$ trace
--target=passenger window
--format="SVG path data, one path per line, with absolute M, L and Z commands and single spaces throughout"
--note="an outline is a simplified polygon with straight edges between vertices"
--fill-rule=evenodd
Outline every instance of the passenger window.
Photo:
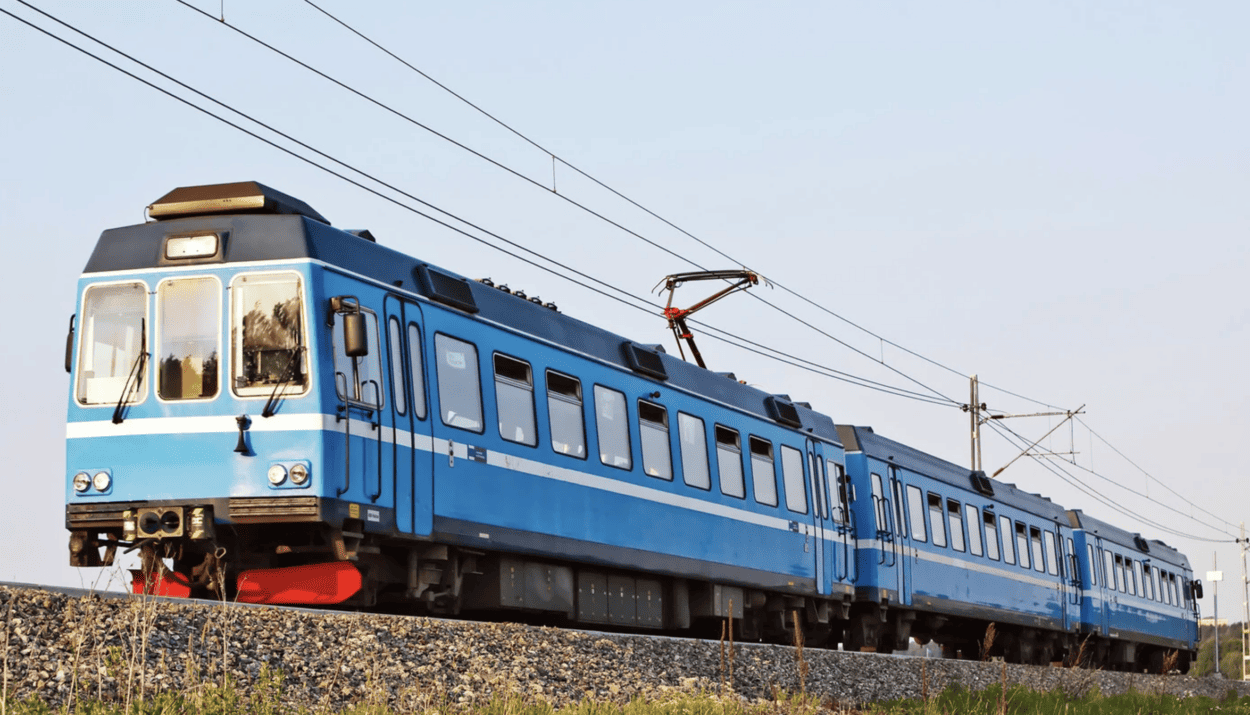
M 891 480 L 894 503 L 894 514 L 895 518 L 894 525 L 895 533 L 901 536 L 905 535 L 906 527 L 904 519 L 904 508 L 901 483 L 898 479 L 896 470 L 891 469 Z
M 582 390 L 580 381 L 575 378 L 548 370 L 546 376 L 549 423 L 552 449 L 556 452 L 584 459 L 586 455 Z
M 715 430 L 720 488 L 723 494 L 739 498 L 745 498 L 745 489 L 740 438 L 740 434 L 736 431 L 716 424 Z
M 968 531 L 968 542 L 969 550 L 973 555 L 982 556 L 983 552 L 981 536 L 981 521 L 979 512 L 977 508 L 970 504 L 965 504 L 964 506 Z
M 1169 574 L 1169 585 L 1172 595 L 1172 602 L 1174 606 L 1182 606 L 1182 604 L 1179 590 L 1177 586 L 1177 579 L 1175 574 Z
M 924 516 L 924 497 L 920 489 L 914 485 L 907 485 L 907 492 L 908 512 L 911 537 L 914 541 L 927 542 L 927 537 Z
M 1045 549 L 1046 564 L 1047 572 L 1051 575 L 1058 576 L 1058 568 L 1057 547 L 1054 533 L 1050 531 L 1045 531 L 1043 544 Z
M 1150 600 L 1154 600 L 1153 582 L 1150 564 L 1142 564 L 1142 593 L 1143 597 Z
M 1118 590 L 1118 583 L 1116 579 L 1116 571 L 1114 566 L 1112 553 L 1103 549 L 1104 573 L 1104 584 L 1111 590 Z
M 410 369 L 409 373 L 412 387 L 413 415 L 419 419 L 424 420 L 426 416 L 426 409 L 424 385 L 423 352 L 421 335 L 418 326 L 414 323 L 408 323 L 408 340 Z
M 1162 573 L 1160 569 L 1154 569 L 1155 577 L 1155 600 L 1159 602 L 1164 602 L 1165 599 L 1164 594 L 1164 583 L 1162 580 Z
M 159 359 L 158 394 L 164 400 L 209 399 L 218 394 L 221 339 L 221 284 L 213 277 L 167 279 L 158 285 L 157 311 L 158 315 L 157 330 L 158 344 L 156 355 Z M 296 384 L 295 392 L 300 392 L 304 383 L 303 371 L 298 369 L 303 361 L 302 351 L 297 353 L 284 376 L 286 382 Z
M 232 282 L 232 363 L 233 391 L 240 396 L 272 395 L 276 385 L 285 379 L 289 385 L 294 380 L 297 392 L 307 384 L 304 350 L 302 294 L 302 278 L 294 273 L 248 274 L 237 276 Z M 370 356 L 357 361 L 363 380 L 374 380 L 367 402 L 375 405 L 380 399 L 380 379 L 377 325 L 374 317 L 368 344 L 371 350 Z M 336 332 L 336 349 L 341 351 L 341 332 Z M 340 364 L 336 351 L 336 370 Z M 353 400 L 364 402 L 358 395 Z M 350 366 L 345 374 L 351 376 Z
M 982 513 L 985 532 L 985 545 L 988 558 L 995 560 L 999 560 L 999 546 L 997 522 L 993 513 L 988 511 Z
M 1118 590 L 1123 593 L 1128 593 L 1123 557 L 1119 555 L 1114 555 L 1115 568 Z
M 530 446 L 537 446 L 536 424 L 532 369 L 530 363 L 499 353 L 494 353 L 494 369 L 499 432 L 504 440 Z
M 679 411 L 678 415 L 679 433 L 683 478 L 686 484 L 701 489 L 710 490 L 710 478 L 705 427 L 702 419 Z
M 1003 555 L 1005 563 L 1014 565 L 1016 563 L 1012 521 L 1007 516 L 1000 516 L 999 518 Z
M 945 547 L 947 544 L 945 523 L 940 496 L 929 492 L 927 499 L 928 503 L 930 525 L 932 529 L 933 543 L 936 546 Z
M 962 516 L 959 502 L 954 500 L 947 500 L 947 511 L 950 530 L 951 544 L 953 549 L 961 552 L 965 551 L 965 541 Z
M 808 513 L 808 506 L 804 481 L 803 454 L 799 450 L 787 445 L 781 445 L 783 482 L 785 490 L 786 506 L 789 511 L 802 514 Z
M 1026 569 L 1030 568 L 1030 550 L 1027 532 L 1025 525 L 1017 521 L 1015 525 L 1017 550 L 1019 555 L 1020 565 Z
M 82 319 L 79 324 L 81 339 L 78 356 L 77 399 L 81 405 L 116 405 L 121 399 L 128 403 L 144 400 L 147 393 L 147 370 L 138 370 L 140 360 L 147 350 L 147 293 L 145 284 L 141 282 L 88 287 L 85 293 Z M 131 379 L 132 372 L 139 372 L 137 381 Z
M 376 315 L 368 309 L 361 307 L 360 311 L 366 327 L 368 354 L 358 358 L 352 358 L 346 355 L 342 329 L 333 331 L 335 376 L 336 391 L 341 400 L 380 409 L 383 403 L 381 384 L 383 379 L 377 321 Z M 280 380 L 278 374 L 286 370 L 287 359 L 292 353 L 274 350 L 258 350 L 256 354 L 262 365 L 261 372 L 269 374 L 274 380 Z M 264 361 L 281 359 L 282 368 L 263 368 Z M 245 326 L 254 320 L 245 317 Z
M 813 497 L 817 505 L 818 516 L 823 519 L 828 518 L 829 514 L 829 510 L 824 489 L 825 482 L 823 472 L 823 462 L 814 452 L 811 456 L 811 478 Z
M 404 381 L 404 367 L 402 355 L 402 335 L 399 320 L 392 316 L 388 321 L 388 339 L 390 350 L 389 356 L 391 379 L 391 392 L 396 413 L 402 415 L 406 414 L 406 391 Z
M 436 332 L 435 346 L 438 357 L 437 368 L 437 379 L 442 422 L 446 425 L 481 433 L 483 429 L 482 409 L 477 351 L 475 345 Z
M 882 478 L 879 474 L 872 473 L 871 476 L 871 485 L 877 531 L 882 532 L 887 530 L 887 515 Z
M 1138 590 L 1137 585 L 1140 581 L 1140 562 L 1135 559 L 1129 559 L 1126 566 L 1131 572 L 1129 579 L 1129 591 L 1131 595 L 1138 595 Z
M 1079 580 L 1079 575 L 1078 560 L 1073 540 L 1070 536 L 1067 540 L 1067 557 L 1069 569 L 1068 577 L 1073 580 Z
M 749 446 L 751 453 L 751 460 L 754 496 L 757 502 L 769 506 L 778 506 L 778 500 L 772 442 L 751 435 L 749 439 Z
M 836 495 L 837 504 L 835 508 L 834 520 L 840 523 L 846 523 L 848 519 L 848 486 L 843 465 L 837 464 L 831 460 L 827 460 L 826 474 L 828 479 L 829 494 Z
M 1100 582 L 1098 578 L 1098 563 L 1093 544 L 1087 544 L 1087 548 L 1089 555 L 1088 559 L 1090 586 L 1097 586 Z
M 627 470 L 632 469 L 632 460 L 627 417 L 626 399 L 623 393 L 606 387 L 594 385 L 596 423 L 598 434 L 600 457 L 603 464 Z
M 644 470 L 648 475 L 667 480 L 672 480 L 672 471 L 671 452 L 667 411 L 660 405 L 640 400 L 638 404 L 638 410 Z
M 1045 565 L 1043 560 L 1041 530 L 1036 527 L 1029 527 L 1030 542 L 1032 549 L 1033 566 L 1035 571 L 1042 572 L 1045 570 Z

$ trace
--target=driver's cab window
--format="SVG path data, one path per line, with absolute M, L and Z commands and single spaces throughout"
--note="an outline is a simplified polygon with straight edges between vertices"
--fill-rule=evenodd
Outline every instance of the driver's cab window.
M 281 385 L 285 397 L 301 394 L 308 389 L 308 360 L 301 275 L 293 272 L 238 275 L 231 283 L 231 306 L 232 382 L 234 393 L 240 396 L 269 396 Z
M 122 401 L 127 403 L 141 402 L 147 393 L 147 371 L 143 362 L 147 347 L 147 288 L 141 281 L 116 284 L 92 285 L 85 293 L 79 331 L 81 336 L 78 354 L 76 398 L 82 405 L 115 405 Z

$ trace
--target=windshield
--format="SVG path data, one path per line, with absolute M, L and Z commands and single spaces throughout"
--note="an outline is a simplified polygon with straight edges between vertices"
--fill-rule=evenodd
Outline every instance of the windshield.
M 127 403 L 140 401 L 147 391 L 146 371 L 140 371 L 138 384 L 122 394 L 137 359 L 146 348 L 144 344 L 146 313 L 146 286 L 140 282 L 88 287 L 85 293 L 79 352 L 76 398 L 82 405 L 116 405 L 120 397 Z
M 262 395 L 269 397 L 278 383 L 292 385 L 297 393 L 308 384 L 305 360 L 301 277 L 293 273 L 272 274 L 250 274 L 238 276 L 232 284 L 232 345 L 233 357 L 232 377 L 235 393 L 243 396 Z
M 200 399 L 215 397 L 218 391 L 218 373 L 221 336 L 221 284 L 213 277 L 164 280 L 158 287 L 157 309 L 158 321 L 157 329 L 159 369 L 158 376 L 158 395 L 165 400 Z

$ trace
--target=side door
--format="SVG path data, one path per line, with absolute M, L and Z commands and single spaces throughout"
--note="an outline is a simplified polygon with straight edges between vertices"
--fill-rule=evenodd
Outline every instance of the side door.
M 1070 632 L 1079 625 L 1084 600 L 1083 587 L 1074 541 L 1070 532 L 1065 534 L 1061 529 L 1059 535 L 1064 555 L 1061 564 L 1061 577 L 1068 590 L 1064 623 L 1066 629 Z
M 382 367 L 386 359 L 381 346 L 377 313 L 367 305 L 346 302 L 337 312 L 337 319 L 333 333 L 334 385 L 338 400 L 337 421 L 343 423 L 344 439 L 343 459 L 345 480 L 335 494 L 351 501 L 368 501 L 376 504 L 381 495 L 382 467 L 380 460 L 383 454 L 380 431 L 381 409 L 384 404 Z M 349 320 L 359 320 L 365 330 L 366 348 L 364 352 L 348 356 L 346 346 Z
M 834 573 L 833 550 L 826 541 L 826 537 L 836 533 L 831 522 L 828 498 L 825 490 L 824 467 L 824 452 L 822 444 L 809 439 L 806 443 L 808 482 L 808 487 L 812 495 L 813 507 L 811 511 L 811 517 L 814 530 L 815 544 L 814 553 L 818 594 L 826 595 L 830 593 Z
M 887 506 L 890 513 L 889 526 L 893 531 L 893 540 L 896 557 L 896 582 L 901 605 L 912 605 L 912 572 L 915 561 L 918 557 L 918 552 L 914 550 L 906 520 L 906 506 L 904 500 L 905 487 L 899 477 L 898 468 L 890 465 L 887 472 L 888 476 L 889 503 Z
M 1104 551 L 1104 540 L 1099 537 L 1095 539 L 1096 548 L 1095 552 L 1100 573 L 1098 592 L 1099 596 L 1099 604 L 1096 622 L 1100 635 L 1108 635 L 1111 608 L 1112 606 L 1111 600 L 1115 593 L 1115 575 L 1113 566 L 1109 562 L 1112 558 L 1109 551 Z
M 427 535 L 432 531 L 432 513 L 431 446 L 427 414 L 426 381 L 420 306 L 389 295 L 385 302 L 388 390 L 391 398 L 384 412 L 385 456 L 383 478 L 385 488 L 394 498 L 396 528 L 401 533 Z

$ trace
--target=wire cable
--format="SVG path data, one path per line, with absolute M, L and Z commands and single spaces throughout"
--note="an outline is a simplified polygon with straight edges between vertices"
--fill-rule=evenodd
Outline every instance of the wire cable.
M 570 162 L 476 104 L 331 13 L 310 0 L 304 2 L 364 41 L 406 67 L 561 164 L 624 201 L 707 248 L 721 257 L 745 268 L 750 266 L 667 219 Z M 770 282 L 796 298 L 897 349 L 966 379 L 968 375 L 892 341 L 827 308 L 770 277 Z M 747 294 L 755 299 L 862 356 L 887 367 L 903 377 L 952 402 L 956 402 L 934 389 L 822 330 L 756 294 Z M 703 266 L 656 243 L 596 213 L 563 195 L 557 195 L 634 236 L 702 270 L 707 270 Z M 1062 408 L 981 381 L 979 385 L 1052 409 Z
M 414 208 L 280 145 L 144 79 L 7 11 L 0 11 L 124 74 L 248 135 L 394 204 L 512 257 L 628 306 L 650 314 L 661 309 L 658 305 L 571 267 L 455 215 L 307 144 L 149 65 L 23 0 L 17 0 L 22 4 L 63 26 L 162 77 L 260 126 L 361 176 L 485 234 L 588 280 L 624 295 L 636 303 L 608 293 L 512 252 L 494 245 L 478 236 Z M 763 356 L 828 377 L 893 395 L 938 404 L 944 404 L 920 394 L 827 368 L 704 323 L 698 323 L 703 327 L 729 337 L 711 336 L 717 339 Z

